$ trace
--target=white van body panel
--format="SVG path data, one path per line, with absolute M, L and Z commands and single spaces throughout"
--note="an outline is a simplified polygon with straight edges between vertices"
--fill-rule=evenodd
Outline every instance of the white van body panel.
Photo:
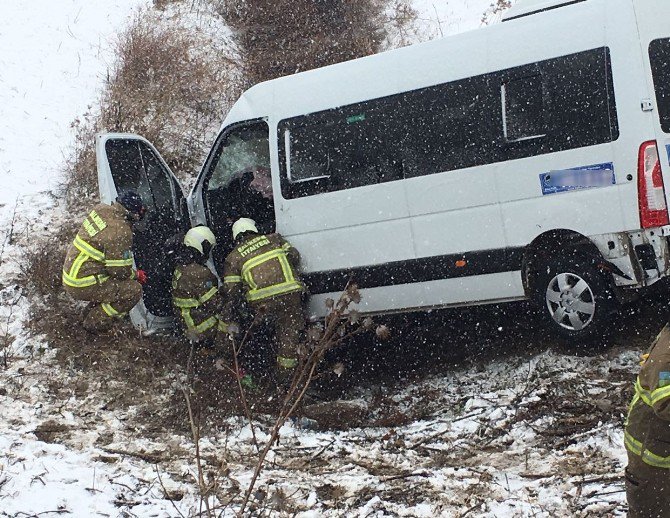
M 666 22 L 670 14 L 670 4 L 661 0 L 598 0 L 570 1 L 531 0 L 518 2 L 506 15 L 504 23 L 462 34 L 277 79 L 255 86 L 243 94 L 223 122 L 222 131 L 234 123 L 267 117 L 277 229 L 301 251 L 304 274 L 371 267 L 441 256 L 511 250 L 521 253 L 538 238 L 558 230 L 585 236 L 619 272 L 614 279 L 619 287 L 640 288 L 667 274 L 667 241 L 657 232 L 641 231 L 637 189 L 638 151 L 642 142 L 658 138 L 666 186 L 669 181 L 670 168 L 664 148 L 670 138 L 660 130 L 657 113 L 640 109 L 645 100 L 655 99 L 649 71 L 648 43 L 652 38 L 670 37 Z M 609 142 L 384 183 L 290 199 L 282 196 L 279 123 L 291 118 L 565 56 L 606 46 L 609 52 L 619 136 Z M 363 292 L 362 311 L 379 312 L 512 300 L 528 296 L 519 262 L 514 270 L 367 288 Z M 548 194 L 542 192 L 541 175 L 595 166 L 613 170 L 613 184 Z M 654 248 L 659 269 L 643 272 L 635 264 L 633 246 L 648 244 Z M 191 194 L 195 221 L 206 221 L 202 200 L 203 171 Z M 323 299 L 337 296 L 337 291 L 312 296 L 311 308 L 314 316 L 324 315 Z
M 403 307 L 420 308 L 424 310 L 454 306 L 471 305 L 508 302 L 525 299 L 521 278 L 518 272 L 505 272 L 478 276 L 480 283 L 472 284 L 468 278 L 445 279 L 436 281 L 413 283 L 394 286 L 394 293 L 389 296 L 388 287 L 367 288 L 356 309 L 364 313 L 381 314 L 394 311 L 397 306 Z M 310 309 L 314 315 L 319 315 L 326 303 L 326 299 L 331 298 L 336 294 L 318 294 L 310 297 Z M 493 289 L 499 298 L 491 300 L 489 295 Z M 397 301 L 392 297 L 398 297 Z

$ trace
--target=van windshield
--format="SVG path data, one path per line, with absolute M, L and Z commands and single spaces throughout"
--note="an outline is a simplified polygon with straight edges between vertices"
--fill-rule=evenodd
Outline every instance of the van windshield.
M 670 133 L 670 39 L 659 39 L 651 42 L 649 49 L 650 60 L 657 104 L 662 130 L 666 133 Z
M 270 171 L 269 130 L 266 122 L 257 120 L 245 122 L 225 130 L 217 142 L 205 176 L 203 196 L 209 225 L 217 237 L 218 249 L 222 251 L 232 246 L 231 237 L 231 227 L 235 220 L 241 217 L 248 217 L 255 220 L 258 228 L 263 233 L 274 232 L 275 222 L 271 175 Z M 218 267 L 216 253 L 213 258 Z

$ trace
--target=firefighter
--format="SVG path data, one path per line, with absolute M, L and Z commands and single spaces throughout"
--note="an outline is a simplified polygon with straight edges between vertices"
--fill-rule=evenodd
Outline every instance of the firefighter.
M 304 286 L 297 273 L 300 253 L 278 234 L 260 234 L 253 219 L 240 218 L 233 224 L 232 233 L 235 244 L 233 249 L 226 258 L 224 266 L 225 315 L 228 321 L 233 321 L 241 302 L 242 294 L 246 300 L 260 325 L 267 327 L 273 335 L 277 344 L 276 367 L 276 377 L 280 388 L 286 388 L 298 363 L 298 346 L 305 324 L 302 301 Z
M 84 220 L 66 256 L 63 269 L 62 280 L 65 291 L 75 299 L 90 302 L 90 309 L 83 321 L 83 328 L 94 334 L 109 331 L 114 321 L 123 318 L 139 301 L 142 294 L 142 286 L 147 280 L 144 270 L 134 270 L 132 250 L 132 225 L 143 218 L 146 208 L 140 196 L 134 191 L 121 192 L 114 204 L 97 204 Z
M 218 332 L 227 333 L 227 327 L 219 316 L 222 300 L 218 290 L 218 279 L 206 265 L 212 249 L 216 244 L 216 239 L 211 229 L 206 226 L 197 226 L 190 229 L 186 234 L 183 240 L 183 246 L 176 258 L 177 265 L 173 273 L 172 294 L 174 307 L 181 319 L 186 336 L 192 341 L 207 349 L 221 344 L 217 337 Z
M 642 356 L 641 369 L 635 384 L 635 393 L 629 408 L 625 426 L 624 441 L 628 456 L 628 464 L 625 471 L 626 489 L 630 518 L 643 518 L 670 517 L 670 326 L 666 325 L 657 337 L 646 354 Z

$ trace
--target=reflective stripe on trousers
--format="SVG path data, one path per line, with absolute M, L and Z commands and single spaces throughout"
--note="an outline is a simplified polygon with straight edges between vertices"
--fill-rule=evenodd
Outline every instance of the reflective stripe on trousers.
M 670 456 L 661 456 L 643 447 L 643 443 L 631 435 L 628 430 L 628 417 L 626 423 L 626 428 L 624 434 L 624 444 L 628 452 L 641 457 L 644 463 L 657 468 L 670 469 Z M 635 394 L 629 408 L 628 415 L 629 418 L 637 404 L 644 404 L 652 408 L 654 404 L 658 403 L 664 399 L 670 397 L 670 386 L 660 387 L 653 391 L 646 390 L 641 385 L 638 377 L 635 384 Z

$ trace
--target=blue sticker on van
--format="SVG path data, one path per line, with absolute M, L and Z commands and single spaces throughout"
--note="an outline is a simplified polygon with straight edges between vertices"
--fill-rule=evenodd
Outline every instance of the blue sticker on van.
M 554 194 L 568 191 L 608 186 L 616 183 L 613 163 L 609 163 L 597 164 L 569 169 L 559 170 L 553 170 L 539 175 L 543 195 Z
M 668 158 L 670 164 L 670 145 L 666 145 L 666 151 L 668 155 Z

